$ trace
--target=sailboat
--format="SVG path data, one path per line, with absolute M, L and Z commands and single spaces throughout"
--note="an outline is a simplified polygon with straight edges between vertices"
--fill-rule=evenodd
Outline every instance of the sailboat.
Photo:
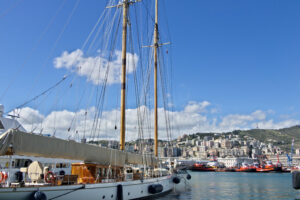
M 8 176 L 14 176 L 16 180 L 6 179 L 2 180 L 0 191 L 0 200 L 53 200 L 77 200 L 87 199 L 91 200 L 106 199 L 114 199 L 121 200 L 146 198 L 170 192 L 176 184 L 180 183 L 181 179 L 190 179 L 191 175 L 184 173 L 177 173 L 159 168 L 158 149 L 158 128 L 157 75 L 158 55 L 157 51 L 160 45 L 158 42 L 158 0 L 155 0 L 155 15 L 154 44 L 150 46 L 154 48 L 154 114 L 155 118 L 154 125 L 154 156 L 151 154 L 140 154 L 130 153 L 125 151 L 125 131 L 126 71 L 127 40 L 128 10 L 133 1 L 124 0 L 115 7 L 123 8 L 122 50 L 121 104 L 120 129 L 120 150 L 112 149 L 84 143 L 29 133 L 18 129 L 11 129 L 7 131 L 0 136 L 0 155 L 5 155 L 9 157 L 16 155 L 41 157 L 59 159 L 79 160 L 83 162 L 72 163 L 71 174 L 63 174 L 59 176 L 55 176 L 49 167 L 45 167 L 38 162 L 33 162 L 27 167 L 23 167 L 17 172 L 13 174 L 8 173 Z

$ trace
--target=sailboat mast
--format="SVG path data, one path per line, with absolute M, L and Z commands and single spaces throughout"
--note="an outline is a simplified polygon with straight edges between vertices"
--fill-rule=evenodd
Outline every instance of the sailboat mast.
M 154 138 L 155 148 L 154 150 L 156 158 L 158 155 L 158 112 L 157 89 L 157 70 L 158 64 L 157 59 L 158 55 L 158 0 L 155 0 L 155 19 L 154 38 Z
M 127 36 L 127 25 L 128 21 L 127 17 L 128 13 L 128 0 L 124 0 L 123 5 L 123 20 L 122 39 L 122 67 L 121 86 L 121 106 L 120 129 L 120 150 L 124 150 L 125 148 L 125 112 L 126 106 L 125 102 L 126 96 L 125 98 L 126 92 L 126 56 Z

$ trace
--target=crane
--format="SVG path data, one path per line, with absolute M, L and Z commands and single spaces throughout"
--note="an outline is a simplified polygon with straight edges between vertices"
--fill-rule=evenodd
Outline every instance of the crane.
M 294 143 L 294 139 L 293 137 L 291 147 L 291 151 L 290 156 L 287 152 L 286 156 L 287 154 L 287 162 L 289 167 L 291 168 L 293 163 L 293 153 Z

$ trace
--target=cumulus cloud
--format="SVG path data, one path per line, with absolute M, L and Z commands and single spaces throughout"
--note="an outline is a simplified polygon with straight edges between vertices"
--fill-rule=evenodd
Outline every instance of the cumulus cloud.
M 205 110 L 211 103 L 207 101 L 200 102 L 190 101 L 186 107 L 185 107 L 184 111 L 188 113 L 193 113 L 206 112 L 206 110 Z
M 24 127 L 27 130 L 33 130 L 41 126 L 39 125 L 44 121 L 45 117 L 37 110 L 35 110 L 29 107 L 26 107 L 21 109 L 22 111 L 19 116 L 20 116 L 19 121 Z M 13 111 L 8 114 L 12 115 L 14 115 L 17 113 L 14 113 Z M 18 113 L 20 112 L 19 110 Z
M 190 102 L 181 110 L 173 111 L 165 110 L 162 108 L 158 108 L 159 126 L 159 134 L 162 139 L 168 138 L 166 130 L 167 126 L 165 116 L 167 115 L 171 122 L 172 136 L 176 137 L 183 134 L 188 134 L 198 132 L 225 132 L 240 129 L 244 130 L 256 127 L 270 129 L 276 129 L 288 127 L 296 125 L 300 123 L 297 119 L 284 119 L 284 121 L 276 121 L 270 118 L 268 111 L 257 110 L 248 114 L 231 114 L 220 117 L 216 117 L 211 114 L 206 112 L 206 109 L 212 109 L 209 101 L 201 102 Z M 43 133 L 54 134 L 58 137 L 67 138 L 71 137 L 76 138 L 80 138 L 84 135 L 87 137 L 93 137 L 105 139 L 119 139 L 119 119 L 120 111 L 116 109 L 104 111 L 101 118 L 95 118 L 96 110 L 93 106 L 86 110 L 81 110 L 74 112 L 66 110 L 54 111 L 44 116 L 38 111 L 27 107 L 20 110 L 20 122 L 28 131 L 43 132 Z M 127 109 L 126 114 L 126 138 L 129 140 L 137 139 L 140 132 L 139 124 L 143 124 L 143 133 L 146 138 L 153 135 L 153 111 L 143 105 L 141 107 L 133 109 Z M 140 123 L 138 121 L 137 112 L 140 117 Z M 117 130 L 114 129 L 117 125 Z
M 299 121 L 294 119 L 289 119 L 275 123 L 274 120 L 270 119 L 272 120 L 262 121 L 255 124 L 252 124 L 252 126 L 253 128 L 258 126 L 259 128 L 264 129 L 277 129 L 289 127 L 297 125 L 299 125 Z
M 106 59 L 109 56 L 105 56 L 99 52 L 98 56 L 91 57 L 93 56 L 85 56 L 82 50 L 78 49 L 72 52 L 65 51 L 58 57 L 54 58 L 54 68 L 64 68 L 72 71 L 76 73 L 80 76 L 86 77 L 88 81 L 90 81 L 94 84 L 101 84 L 107 80 L 107 83 L 110 84 L 119 83 L 121 80 L 121 70 L 122 64 L 121 55 L 121 51 L 116 50 L 113 55 L 111 60 Z M 139 58 L 136 54 L 127 53 L 127 72 L 132 73 L 136 68 Z
M 226 116 L 222 118 L 222 120 L 219 125 L 221 127 L 219 128 L 230 129 L 228 130 L 235 129 L 244 129 L 249 123 L 249 122 L 265 120 L 266 118 L 266 113 L 260 110 L 258 110 L 248 115 L 232 114 Z

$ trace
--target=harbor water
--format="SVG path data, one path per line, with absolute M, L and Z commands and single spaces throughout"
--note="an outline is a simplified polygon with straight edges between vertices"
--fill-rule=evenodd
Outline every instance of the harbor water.
M 160 200 L 167 200 L 171 199 L 178 200 L 184 200 L 188 199 L 199 200 L 221 200 L 234 199 L 257 200 L 268 200 L 272 199 L 293 200 L 300 200 L 300 191 L 294 190 L 292 187 L 292 178 L 290 173 L 247 173 L 239 172 L 241 173 L 233 172 L 190 172 L 192 179 L 189 186 L 179 188 L 175 191 L 165 196 L 158 198 Z

